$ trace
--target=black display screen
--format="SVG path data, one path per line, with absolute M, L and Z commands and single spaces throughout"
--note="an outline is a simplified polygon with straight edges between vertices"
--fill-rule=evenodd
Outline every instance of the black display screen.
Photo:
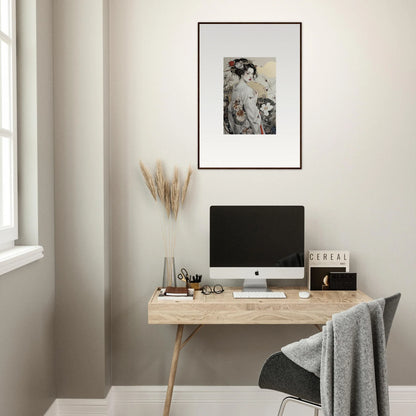
M 304 206 L 210 206 L 210 267 L 303 267 L 304 263 Z

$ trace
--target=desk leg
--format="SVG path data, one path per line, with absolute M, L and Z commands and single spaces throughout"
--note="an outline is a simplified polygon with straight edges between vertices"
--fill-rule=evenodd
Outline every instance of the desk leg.
M 178 361 L 180 351 L 181 347 L 181 343 L 184 327 L 184 325 L 178 325 L 177 329 L 176 338 L 172 359 L 170 372 L 169 379 L 166 396 L 165 401 L 163 416 L 169 416 L 170 409 L 175 379 Z

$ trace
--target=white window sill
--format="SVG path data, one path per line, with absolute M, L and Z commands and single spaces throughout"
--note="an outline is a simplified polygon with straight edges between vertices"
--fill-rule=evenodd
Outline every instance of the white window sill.
M 15 247 L 0 252 L 0 275 L 4 274 L 40 259 L 44 257 L 44 251 L 42 246 L 15 246 Z

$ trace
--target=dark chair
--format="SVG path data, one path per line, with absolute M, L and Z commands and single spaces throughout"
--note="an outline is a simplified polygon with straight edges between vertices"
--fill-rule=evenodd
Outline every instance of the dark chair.
M 320 390 L 320 378 L 304 369 L 296 364 L 288 358 L 281 352 L 277 352 L 269 357 L 262 368 L 259 380 L 259 384 L 260 388 L 276 390 L 291 395 L 283 399 L 279 411 L 278 416 L 282 416 L 287 402 L 292 401 L 301 403 L 315 409 L 314 415 L 317 416 L 318 412 L 321 407 Z M 399 293 L 385 299 L 385 307 L 383 316 L 384 320 L 385 336 L 387 342 L 393 320 L 401 295 Z

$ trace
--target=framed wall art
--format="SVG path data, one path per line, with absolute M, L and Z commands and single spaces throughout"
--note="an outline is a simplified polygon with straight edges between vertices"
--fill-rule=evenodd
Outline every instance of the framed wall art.
M 198 22 L 198 169 L 300 169 L 302 149 L 301 140 L 301 23 L 230 23 Z

